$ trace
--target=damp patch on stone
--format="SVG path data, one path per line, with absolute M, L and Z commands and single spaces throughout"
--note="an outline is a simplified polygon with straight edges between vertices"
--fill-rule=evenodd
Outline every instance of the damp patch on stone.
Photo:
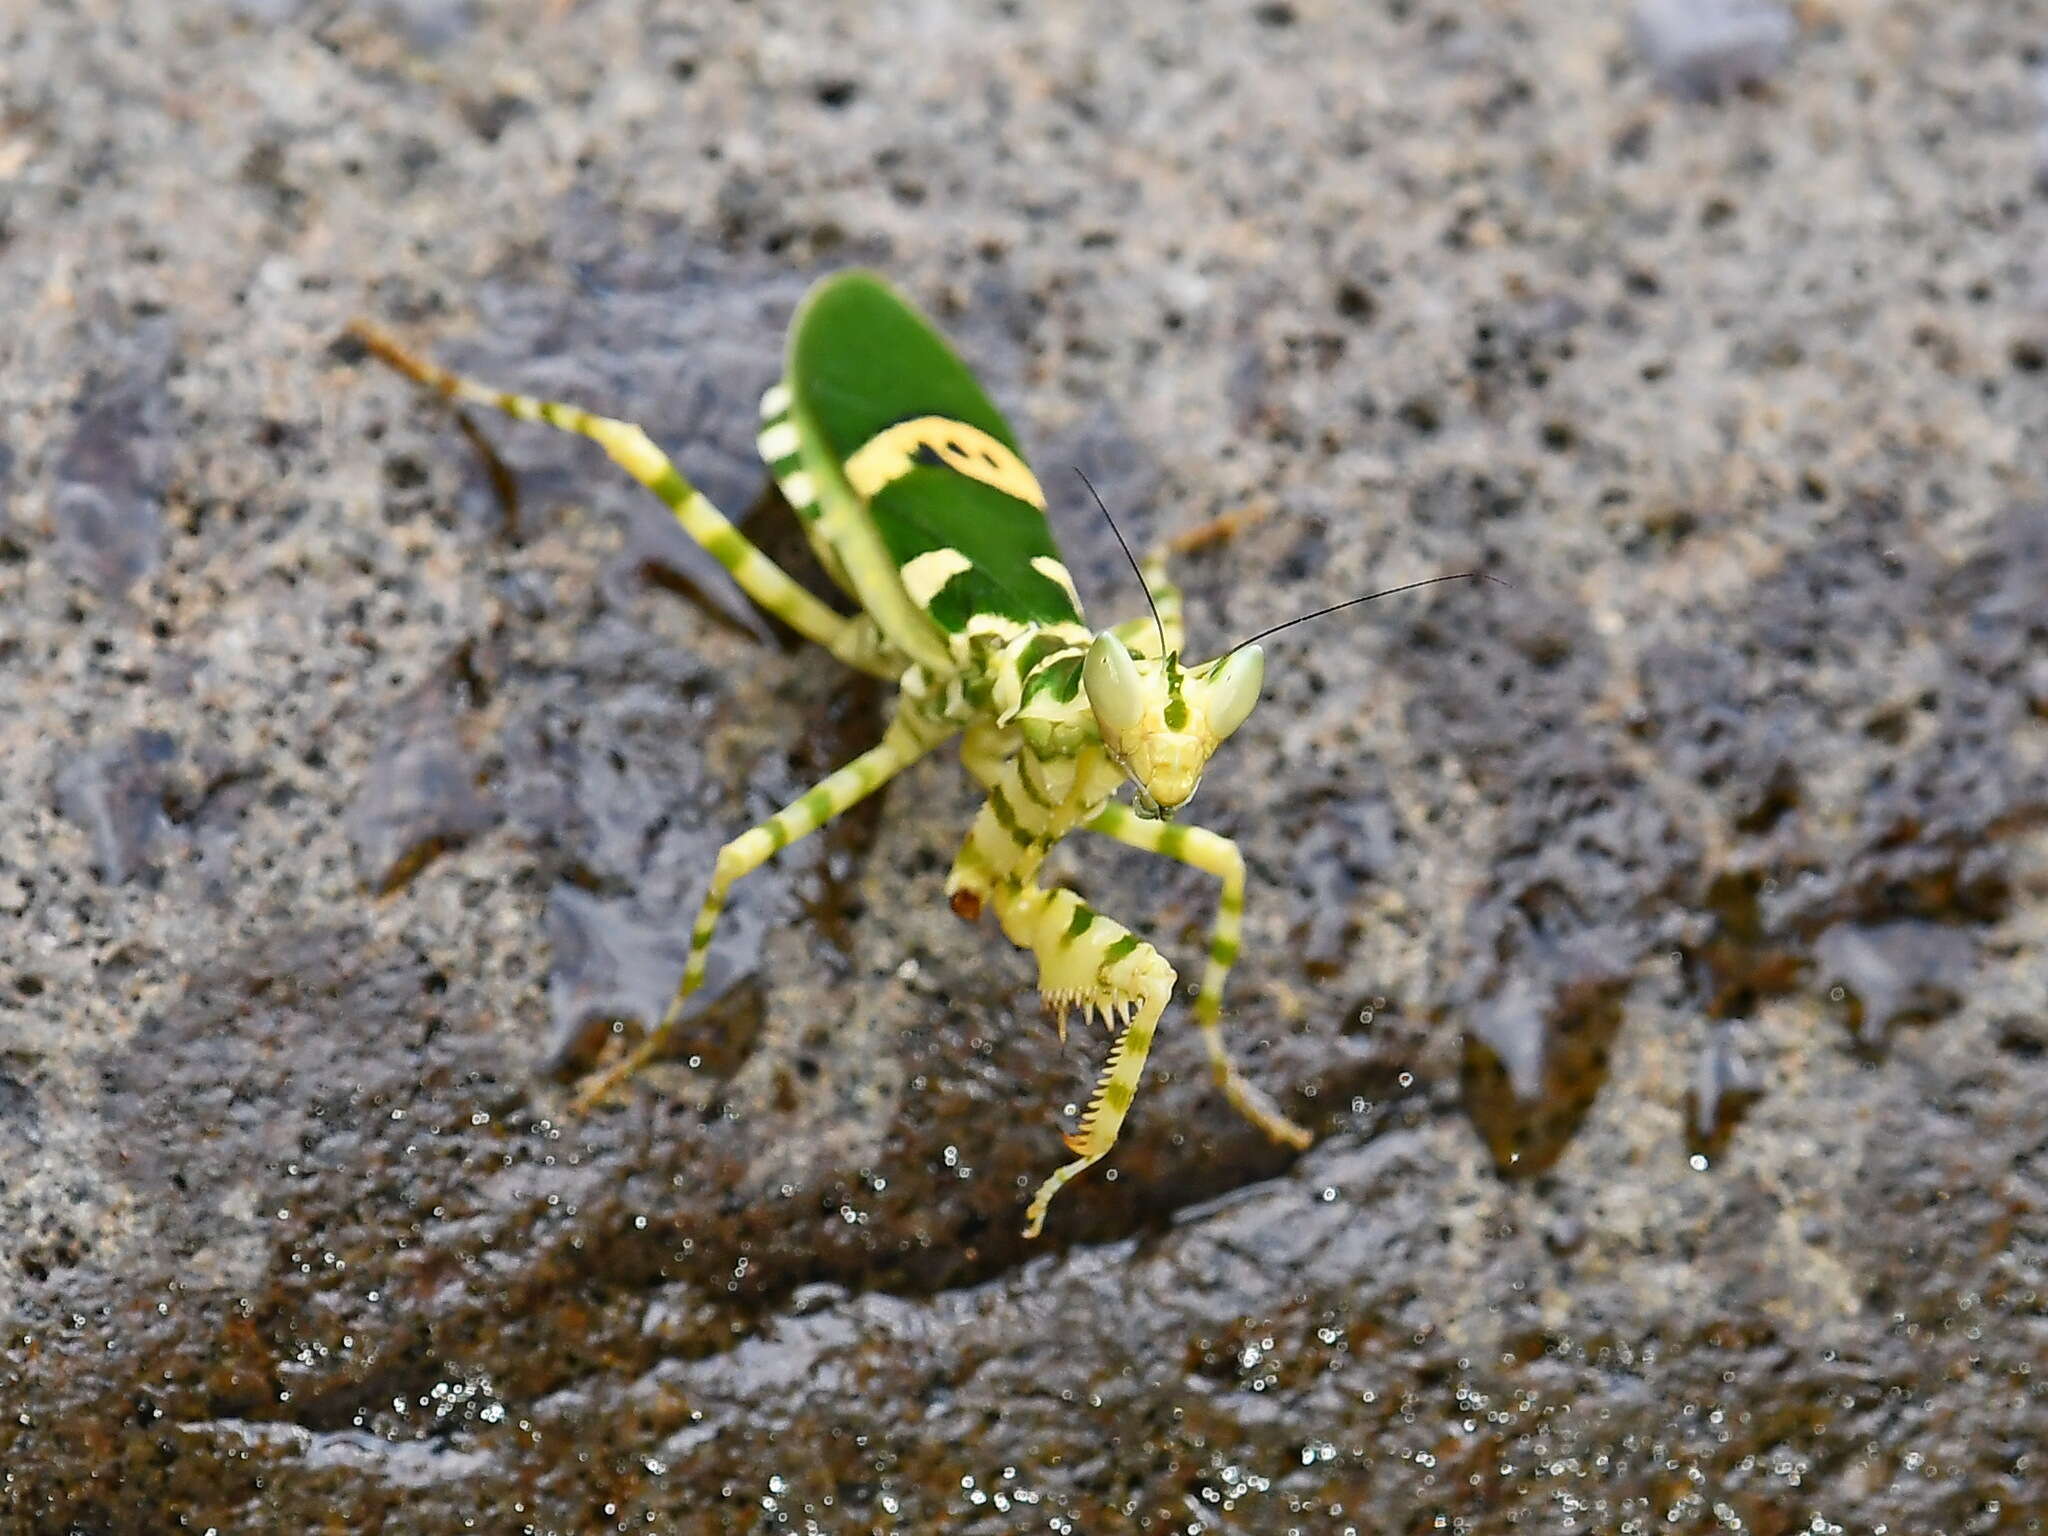
M 1506 977 L 1498 991 L 1467 1009 L 1461 1079 L 1465 1105 L 1498 1171 L 1518 1178 L 1540 1174 L 1557 1163 L 1606 1081 L 1612 1044 L 1621 1026 L 1628 978 L 1612 964 L 1613 956 L 1589 952 L 1578 969 L 1567 965 Z
M 632 1024 L 645 1033 L 663 1019 L 690 952 L 687 910 L 649 920 L 630 899 L 605 899 L 565 884 L 551 892 L 545 919 L 550 952 L 549 989 L 551 1032 L 545 1067 L 559 1077 L 589 1068 L 614 1024 Z M 757 969 L 766 930 L 765 916 L 754 902 L 739 899 L 725 912 L 702 986 L 687 1000 L 681 1017 L 686 1023 L 717 1010 L 721 1027 L 704 1031 L 701 1039 L 687 1028 L 677 1046 L 695 1069 L 715 1077 L 728 1076 L 744 1057 L 755 1030 L 733 1029 L 720 1002 Z
M 1467 1110 L 1500 1171 L 1528 1176 L 1554 1165 L 1602 1088 L 1626 993 L 1642 956 L 1670 935 L 1683 897 L 1697 879 L 1701 851 L 1610 738 L 1585 726 L 1608 677 L 1606 651 L 1580 614 L 1518 589 L 1452 610 L 1447 599 L 1414 621 L 1400 664 L 1417 678 L 1409 729 L 1419 739 L 1444 743 L 1483 791 L 1499 799 L 1501 824 L 1483 883 L 1468 907 L 1455 949 L 1460 959 L 1441 1006 L 1442 1016 L 1464 1031 L 1463 1083 Z
M 1814 982 L 1837 1008 L 1861 1046 L 1883 1046 L 1895 1024 L 1929 1021 L 1949 1013 L 1962 1001 L 1977 965 L 1978 943 L 1974 933 L 1964 928 L 1909 921 L 1875 925 L 1839 925 L 1824 932 L 1814 945 Z
M 1637 672 L 1644 707 L 1632 730 L 1678 782 L 1695 788 L 1722 828 L 1720 860 L 1689 905 L 1678 947 L 1693 998 L 1708 1021 L 1743 1021 L 1775 997 L 1808 996 L 1835 1012 L 1863 1050 L 1882 1051 L 1897 1023 L 1940 1019 L 1963 1003 L 1980 956 L 1979 930 L 2011 910 L 2013 849 L 2048 818 L 2048 763 L 2023 745 L 2035 719 L 2031 679 L 2048 645 L 2048 508 L 2020 504 L 1990 521 L 1978 552 L 1946 562 L 1913 541 L 1888 503 L 1865 501 L 1751 587 L 1734 623 L 1716 620 L 1705 643 L 1648 647 Z
M 623 557 L 606 581 L 614 598 L 625 598 L 625 577 L 676 591 L 695 599 L 717 616 L 763 643 L 773 637 L 767 620 L 705 548 L 691 537 L 666 509 L 650 496 L 626 511 L 626 545 Z
M 347 827 L 360 878 L 367 889 L 381 896 L 403 886 L 438 855 L 466 842 L 495 823 L 497 809 L 479 787 L 479 765 L 463 738 L 453 694 L 454 676 L 444 668 L 402 700 L 388 715 L 382 738 L 348 812 Z
M 74 579 L 108 600 L 123 598 L 159 565 L 163 542 L 163 505 L 171 441 L 170 413 L 164 392 L 171 350 L 170 334 L 159 324 L 119 343 L 119 356 L 108 372 L 90 377 L 77 399 L 77 423 L 55 462 L 50 515 L 60 563 Z
M 1712 1159 L 1721 1155 L 1749 1108 L 1763 1092 L 1764 1078 L 1745 1053 L 1745 1043 L 1731 1026 L 1714 1026 L 1695 1056 L 1692 1075 L 1686 1097 L 1686 1137 L 1689 1150 L 1696 1156 Z
M 123 885 L 151 864 L 153 857 L 177 835 L 169 809 L 172 768 L 179 753 L 175 739 L 161 730 L 136 730 L 74 759 L 58 772 L 54 786 L 59 812 L 87 833 L 98 878 L 110 885 Z

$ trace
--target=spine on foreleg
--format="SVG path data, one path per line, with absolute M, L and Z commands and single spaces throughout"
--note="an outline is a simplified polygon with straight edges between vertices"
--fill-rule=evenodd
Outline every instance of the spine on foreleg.
M 1103 1157 L 1115 1143 L 1141 1077 L 1157 1022 L 1175 986 L 1175 972 L 1156 951 L 1113 921 L 1098 916 L 1072 893 L 1005 884 L 996 891 L 996 908 L 1007 936 L 1039 957 L 1041 992 L 1063 1022 L 1066 1010 L 1075 1005 L 1123 1024 L 1075 1135 L 1062 1135 L 1075 1160 L 1054 1171 L 1041 1185 L 1027 1211 L 1026 1236 L 1038 1235 L 1051 1200 L 1063 1186 Z
M 1041 994 L 1058 1017 L 1063 1035 L 1066 1015 L 1074 1007 L 1120 1030 L 1109 1061 L 1092 1096 L 1077 1137 L 1068 1138 L 1071 1149 L 1084 1156 L 1098 1156 L 1113 1143 L 1140 1078 L 1154 1028 L 1175 987 L 1176 972 L 1155 949 L 1112 920 L 1095 913 L 1071 891 L 1024 887 L 997 903 L 999 916 L 1007 937 L 1039 958 Z
M 1115 1143 L 1141 1078 L 1156 1025 L 1174 991 L 1176 972 L 1152 947 L 1125 934 L 1123 941 L 1135 946 L 1114 968 L 1120 973 L 1116 989 L 1122 994 L 1121 1011 L 1125 1021 L 1074 1137 L 1066 1138 L 1069 1148 L 1081 1157 L 1099 1158 Z

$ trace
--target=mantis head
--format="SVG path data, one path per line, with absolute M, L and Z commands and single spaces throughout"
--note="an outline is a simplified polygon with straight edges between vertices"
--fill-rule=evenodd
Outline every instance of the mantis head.
M 1082 683 L 1105 749 L 1135 786 L 1137 813 L 1153 819 L 1167 819 L 1194 794 L 1210 756 L 1248 717 L 1257 701 L 1263 677 L 1263 652 L 1256 644 L 1239 647 L 1212 661 L 1195 667 L 1183 666 L 1175 653 L 1159 657 L 1134 655 L 1112 631 L 1097 634 L 1083 664 Z

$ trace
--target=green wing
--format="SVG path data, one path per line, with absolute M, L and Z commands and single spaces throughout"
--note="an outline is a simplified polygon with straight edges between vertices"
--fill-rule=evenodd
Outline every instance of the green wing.
M 847 272 L 822 280 L 808 295 L 792 327 L 786 376 L 804 461 L 818 490 L 819 516 L 811 527 L 845 572 L 855 595 L 893 643 L 916 659 L 948 671 L 958 664 L 946 638 L 986 627 L 1001 635 L 1023 624 L 1079 624 L 1083 615 L 1045 519 L 1045 495 L 1020 454 L 1011 428 L 943 338 L 902 297 L 871 273 Z

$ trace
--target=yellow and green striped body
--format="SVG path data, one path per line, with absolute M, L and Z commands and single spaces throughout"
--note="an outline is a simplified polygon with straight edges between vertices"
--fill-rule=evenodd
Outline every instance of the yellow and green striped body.
M 720 850 L 673 1003 L 640 1047 L 589 1085 L 581 1100 L 591 1105 L 667 1046 L 687 997 L 702 983 L 709 948 L 732 884 L 786 846 L 832 820 L 941 742 L 960 734 L 963 762 L 988 792 L 946 883 L 953 909 L 971 920 L 990 910 L 1006 935 L 1038 960 L 1040 992 L 1061 1027 L 1075 1008 L 1114 1027 L 1115 1041 L 1077 1130 L 1064 1138 L 1074 1157 L 1046 1179 L 1028 1210 L 1027 1235 L 1037 1235 L 1053 1194 L 1113 1147 L 1177 976 L 1155 947 L 1038 876 L 1048 850 L 1082 829 L 1209 871 L 1222 883 L 1220 907 L 1196 1012 L 1217 1081 L 1231 1102 L 1276 1140 L 1304 1147 L 1309 1138 L 1236 1072 L 1220 1034 L 1220 989 L 1240 943 L 1244 864 L 1228 839 L 1166 819 L 1191 795 L 1212 752 L 1252 708 L 1261 664 L 1255 647 L 1195 667 L 1181 662 L 1180 601 L 1156 559 L 1144 571 L 1155 617 L 1092 630 L 1046 523 L 1047 498 L 1007 423 L 940 334 L 878 277 L 850 271 L 819 282 L 793 321 L 784 380 L 763 397 L 757 447 L 827 572 L 860 610 L 843 616 L 794 583 L 683 477 L 636 425 L 489 387 L 437 369 L 366 326 L 357 329 L 374 354 L 438 393 L 588 436 L 653 492 L 756 602 L 845 662 L 898 684 L 898 711 L 880 743 Z M 1127 780 L 1136 789 L 1136 811 L 1112 798 Z

